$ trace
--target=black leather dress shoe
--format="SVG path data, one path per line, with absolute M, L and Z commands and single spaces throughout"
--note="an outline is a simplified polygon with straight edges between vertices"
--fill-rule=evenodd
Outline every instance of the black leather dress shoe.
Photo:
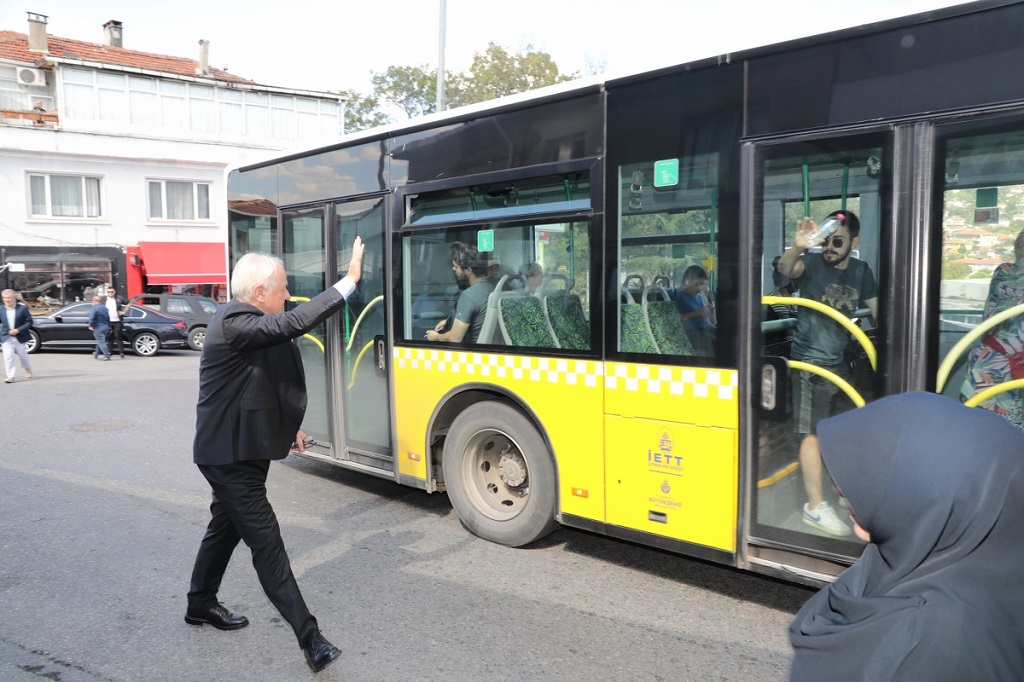
M 222 604 L 218 603 L 208 608 L 197 608 L 189 607 L 184 618 L 185 622 L 194 625 L 209 624 L 220 630 L 233 630 L 243 628 L 248 625 L 248 620 L 243 616 L 237 616 L 228 611 Z
M 324 668 L 337 658 L 342 652 L 335 647 L 323 637 L 319 630 L 315 630 L 308 638 L 303 648 L 305 659 L 308 665 L 313 672 L 318 672 Z

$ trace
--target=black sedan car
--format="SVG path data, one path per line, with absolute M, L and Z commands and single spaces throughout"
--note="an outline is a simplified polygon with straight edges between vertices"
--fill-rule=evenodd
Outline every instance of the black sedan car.
M 88 328 L 88 319 L 92 303 L 78 302 L 67 306 L 46 315 L 34 316 L 29 340 L 26 344 L 26 350 L 31 354 L 43 348 L 50 349 L 63 348 L 94 348 L 96 343 L 93 334 Z M 137 355 L 146 357 L 154 355 L 162 348 L 181 348 L 187 346 L 187 328 L 184 320 L 164 314 L 143 306 L 131 306 L 124 318 L 123 334 L 125 343 Z

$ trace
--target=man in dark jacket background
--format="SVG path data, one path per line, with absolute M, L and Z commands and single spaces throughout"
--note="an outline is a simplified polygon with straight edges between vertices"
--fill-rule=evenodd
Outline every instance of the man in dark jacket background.
M 25 344 L 30 338 L 30 330 L 32 326 L 32 319 L 29 309 L 22 303 L 18 302 L 16 292 L 11 289 L 5 289 L 1 294 L 4 306 L 3 314 L 0 318 L 0 343 L 4 360 L 5 372 L 5 383 L 12 383 L 15 378 L 16 366 L 15 359 L 19 357 L 26 379 L 32 378 L 32 368 Z
M 196 559 L 188 595 L 187 623 L 231 630 L 247 626 L 247 618 L 230 613 L 216 598 L 220 583 L 235 546 L 241 539 L 252 550 L 254 568 L 268 597 L 292 627 L 312 671 L 323 669 L 341 653 L 321 635 L 316 619 L 309 612 L 290 567 L 277 520 L 266 494 L 266 478 L 271 460 L 286 458 L 294 441 L 298 450 L 305 450 L 305 435 L 300 429 L 307 400 L 304 376 L 299 350 L 292 342 L 343 308 L 343 303 L 354 291 L 362 270 L 363 243 L 357 236 L 346 277 L 311 300 L 284 313 L 285 302 L 289 299 L 286 274 L 280 258 L 251 252 L 240 259 L 232 273 L 232 300 L 218 311 L 210 321 L 200 362 L 200 383 L 193 459 L 212 488 L 211 520 Z

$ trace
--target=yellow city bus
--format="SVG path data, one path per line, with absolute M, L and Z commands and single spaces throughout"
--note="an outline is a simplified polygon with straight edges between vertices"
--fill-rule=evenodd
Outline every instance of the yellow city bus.
M 315 441 L 308 456 L 433 493 L 445 491 L 464 526 L 479 537 L 512 546 L 526 545 L 565 525 L 799 581 L 825 582 L 857 558 L 863 546 L 853 535 L 823 532 L 803 520 L 805 493 L 789 393 L 801 372 L 839 387 L 826 410 L 840 411 L 897 391 L 928 390 L 959 398 L 969 376 L 965 397 L 1019 419 L 1021 380 L 992 379 L 972 364 L 986 339 L 1022 329 L 1021 305 L 986 309 L 992 272 L 1015 260 L 1014 238 L 1024 225 L 1024 83 L 1016 73 L 1024 51 L 1016 26 L 1024 26 L 1024 3 L 984 1 L 626 77 L 569 84 L 346 136 L 337 143 L 235 170 L 227 178 L 231 262 L 250 250 L 276 253 L 286 264 L 293 301 L 316 295 L 344 273 L 356 234 L 367 244 L 362 280 L 346 311 L 299 340 L 310 397 L 304 429 Z M 838 209 L 860 216 L 860 238 L 850 256 L 868 264 L 877 283 L 878 319 L 862 307 L 842 313 L 808 300 L 778 296 L 772 262 L 791 245 L 801 216 L 820 218 Z M 431 342 L 427 331 L 443 327 L 464 292 L 453 276 L 452 243 L 472 246 L 474 280 L 487 283 L 473 343 Z M 832 321 L 847 340 L 840 373 L 791 356 L 795 325 L 811 313 Z M 714 325 L 688 324 L 681 317 L 697 294 L 686 275 L 703 269 L 708 289 L 699 302 Z M 843 502 L 824 476 L 823 493 L 838 513 Z

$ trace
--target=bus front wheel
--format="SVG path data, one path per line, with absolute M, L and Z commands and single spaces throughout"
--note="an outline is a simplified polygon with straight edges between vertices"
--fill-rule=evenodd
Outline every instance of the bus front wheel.
M 558 526 L 555 519 L 556 493 L 555 472 L 551 456 L 543 440 L 531 422 L 515 409 L 503 403 L 486 401 L 472 405 L 457 416 L 451 425 L 444 445 L 442 466 L 449 498 L 461 522 L 475 535 L 500 544 L 516 547 L 526 545 L 547 535 Z

